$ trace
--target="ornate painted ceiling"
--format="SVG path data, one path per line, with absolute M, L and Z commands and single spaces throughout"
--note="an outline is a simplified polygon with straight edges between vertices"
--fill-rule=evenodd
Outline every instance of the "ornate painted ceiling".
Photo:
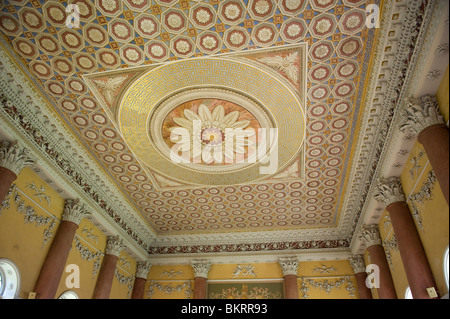
M 354 208 L 364 199 L 364 194 L 349 208 L 348 199 L 351 190 L 365 188 L 355 183 L 355 166 L 363 160 L 355 149 L 361 139 L 372 104 L 366 102 L 368 89 L 374 91 L 373 61 L 380 49 L 379 29 L 368 23 L 371 3 L 381 7 L 378 17 L 384 37 L 390 29 L 400 31 L 391 22 L 399 8 L 388 2 L 385 8 L 379 1 L 351 0 L 212 0 L 207 1 L 169 0 L 70 0 L 66 1 L 10 0 L 0 5 L 0 29 L 5 47 L 58 115 L 120 191 L 120 198 L 130 204 L 138 222 L 152 238 L 141 238 L 150 253 L 178 253 L 189 245 L 189 237 L 217 243 L 210 251 L 234 251 L 230 241 L 219 246 L 220 238 L 233 238 L 233 244 L 257 243 L 251 250 L 264 250 L 267 239 L 280 238 L 281 247 L 292 249 L 313 247 L 348 248 L 350 237 L 361 212 Z M 79 9 L 79 25 L 65 12 L 70 4 Z M 265 156 L 275 153 L 277 158 L 265 158 L 257 152 L 266 137 L 271 150 L 262 149 Z M 176 154 L 188 149 L 188 156 L 177 162 L 171 156 L 174 149 Z M 227 129 L 240 129 L 245 138 L 231 137 Z M 277 137 L 264 136 L 261 129 L 276 129 Z M 173 132 L 188 132 L 187 143 Z M 272 163 L 275 168 L 262 173 Z M 297 234 L 304 234 L 302 243 L 298 239 Z M 201 150 L 195 150 L 196 140 Z M 402 37 L 399 32 L 391 37 Z

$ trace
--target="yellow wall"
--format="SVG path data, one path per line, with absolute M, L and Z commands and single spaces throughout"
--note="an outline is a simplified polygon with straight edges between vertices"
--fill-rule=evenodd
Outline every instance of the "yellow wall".
M 20 290 L 18 296 L 26 299 L 32 291 L 47 253 L 60 222 L 64 207 L 64 199 L 35 173 L 32 169 L 27 167 L 19 175 L 12 188 L 13 192 L 4 200 L 10 205 L 0 210 L 0 258 L 6 258 L 14 262 L 20 271 L 21 281 Z M 66 268 L 62 275 L 55 298 L 57 298 L 65 291 L 72 290 L 82 299 L 91 299 L 101 266 L 106 246 L 106 235 L 87 219 L 82 219 L 78 228 L 65 266 L 76 265 L 79 270 L 79 287 L 70 287 L 73 270 Z M 124 251 L 121 251 L 117 265 L 117 273 L 114 277 L 110 295 L 110 299 L 129 299 L 132 291 L 136 269 L 136 261 Z M 28 207 L 33 208 L 36 216 L 44 218 L 47 223 L 39 226 L 36 222 L 26 222 L 24 210 Z M 49 239 L 44 244 L 44 238 L 49 235 Z
M 337 261 L 305 261 L 299 263 L 298 278 L 299 295 L 300 299 L 343 299 L 358 298 L 357 286 L 355 277 L 350 264 L 347 260 L 341 260 Z M 158 299 L 181 299 L 192 298 L 192 292 L 194 288 L 194 274 L 190 265 L 154 265 L 150 270 L 145 290 L 145 298 Z M 239 264 L 243 266 L 251 266 L 250 271 L 242 271 L 236 274 L 237 264 L 212 264 L 208 276 L 208 284 L 221 283 L 278 283 L 283 282 L 283 274 L 279 263 L 253 263 L 251 264 Z M 327 291 L 327 283 L 331 288 Z M 352 288 L 348 290 L 345 288 Z

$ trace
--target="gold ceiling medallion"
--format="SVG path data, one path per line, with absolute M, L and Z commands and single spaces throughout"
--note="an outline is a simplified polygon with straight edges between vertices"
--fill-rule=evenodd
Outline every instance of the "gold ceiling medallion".
M 102 104 L 131 150 L 152 177 L 159 176 L 173 182 L 172 185 L 211 186 L 234 185 L 262 181 L 283 176 L 295 166 L 301 177 L 304 169 L 303 153 L 306 124 L 305 112 L 306 100 L 306 44 L 282 47 L 174 61 L 167 63 L 85 76 L 86 81 Z

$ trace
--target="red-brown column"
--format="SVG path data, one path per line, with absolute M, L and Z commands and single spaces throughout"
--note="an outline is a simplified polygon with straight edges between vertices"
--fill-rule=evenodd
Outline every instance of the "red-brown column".
M 152 265 L 148 262 L 138 262 L 137 265 L 136 277 L 135 280 L 131 297 L 131 299 L 143 299 L 144 296 L 145 286 L 147 279 L 148 273 Z
M 370 257 L 371 263 L 378 266 L 378 274 L 373 274 L 379 276 L 379 287 L 377 287 L 378 293 L 380 299 L 397 299 L 395 288 L 389 266 L 387 261 L 385 252 L 383 247 L 381 243 L 381 239 L 379 234 L 379 230 L 377 225 L 366 225 L 360 233 L 359 238 L 366 244 Z
M 283 272 L 284 284 L 284 299 L 299 299 L 298 279 L 297 275 L 298 265 L 298 261 L 296 257 L 285 257 L 278 259 Z
M 414 299 L 430 299 L 426 288 L 434 288 L 437 292 L 437 287 L 427 258 L 415 224 L 408 206 L 406 202 L 396 202 L 386 207 L 389 213 L 393 229 L 396 237 L 399 250 L 401 256 L 405 271 L 412 294 Z
M 354 255 L 349 258 L 349 259 L 355 274 L 355 276 L 357 283 L 359 295 L 360 300 L 361 299 L 373 299 L 371 291 L 367 285 L 366 283 L 367 277 L 366 269 L 364 259 L 362 255 Z
M 439 125 L 433 125 L 422 130 L 418 136 L 418 140 L 423 146 L 444 196 L 449 205 L 449 130 L 445 124 L 441 124 Z
M 418 135 L 418 141 L 422 144 L 424 148 L 448 205 L 449 201 L 449 130 L 446 126 L 442 115 L 440 114 L 439 107 L 436 97 L 432 95 L 426 95 L 416 99 L 410 99 L 407 104 L 403 115 L 404 121 L 400 127 L 402 131 L 410 130 Z
M 399 177 L 392 177 L 380 180 L 375 197 L 378 201 L 384 203 L 389 214 L 404 268 L 413 297 L 423 299 L 429 299 L 427 288 L 433 288 L 437 291 L 435 282 L 418 232 L 405 198 Z
M 119 258 L 119 253 L 123 246 L 122 240 L 117 236 L 109 236 L 107 239 L 107 245 L 105 254 L 99 274 L 97 280 L 92 299 L 109 299 L 109 297 L 116 268 L 116 265 Z
M 207 299 L 207 278 L 210 267 L 209 261 L 205 260 L 193 260 L 191 263 L 194 273 L 194 284 L 193 299 Z
M 15 143 L 8 141 L 1 141 L 0 144 L 0 206 L 5 198 L 12 184 L 16 179 L 22 169 L 26 166 L 34 164 L 34 161 L 30 159 L 25 148 L 21 148 Z
M 395 289 L 392 276 L 390 270 L 386 257 L 384 249 L 381 244 L 368 247 L 368 251 L 370 255 L 371 262 L 379 267 L 379 283 L 378 294 L 380 299 L 397 299 L 397 295 Z
M 89 214 L 83 206 L 72 200 L 67 200 L 65 206 L 62 220 L 57 230 L 42 267 L 38 278 L 35 284 L 34 292 L 36 292 L 36 299 L 54 299 L 66 264 L 68 255 L 70 251 L 75 234 L 81 219 Z
M 194 280 L 194 284 L 193 299 L 206 299 L 207 282 L 207 278 L 201 277 L 195 277 Z
M 0 167 L 0 204 L 2 203 L 8 193 L 9 190 L 13 182 L 16 180 L 17 176 L 15 173 L 8 169 L 4 167 Z

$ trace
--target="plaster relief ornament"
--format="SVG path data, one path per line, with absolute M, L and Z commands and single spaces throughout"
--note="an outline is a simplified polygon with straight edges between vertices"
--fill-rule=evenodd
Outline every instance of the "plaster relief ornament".
M 172 132 L 170 141 L 177 143 L 173 151 L 178 154 L 178 150 L 189 151 L 193 150 L 192 155 L 194 162 L 199 162 L 200 157 L 205 164 L 229 162 L 235 162 L 238 156 L 247 153 L 246 146 L 255 145 L 252 141 L 242 138 L 233 138 L 238 135 L 244 137 L 251 137 L 255 135 L 255 130 L 251 128 L 246 130 L 250 123 L 248 120 L 238 121 L 240 114 L 237 110 L 226 114 L 223 105 L 216 106 L 211 112 L 207 106 L 201 104 L 198 109 L 198 114 L 188 109 L 184 110 L 185 118 L 174 118 L 174 122 L 180 126 L 168 128 Z
M 291 80 L 296 83 L 298 81 L 298 77 L 299 69 L 295 64 L 298 58 L 298 52 L 293 52 L 295 53 L 291 53 L 285 57 L 283 57 L 280 55 L 272 57 L 268 57 L 262 58 L 257 60 L 274 68 L 277 69 L 283 73 Z
M 113 103 L 115 94 L 117 90 L 120 86 L 127 78 L 127 76 L 119 76 L 121 77 L 117 77 L 106 80 L 94 80 L 93 82 L 101 89 L 104 96 L 108 103 L 112 104 Z

